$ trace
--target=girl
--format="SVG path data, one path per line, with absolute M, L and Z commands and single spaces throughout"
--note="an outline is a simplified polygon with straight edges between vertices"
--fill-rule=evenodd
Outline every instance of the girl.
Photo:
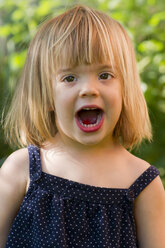
M 4 125 L 7 138 L 23 148 L 11 154 L 2 167 L 0 174 L 0 247 L 57 248 L 104 248 L 165 248 L 165 202 L 164 189 L 157 169 L 143 160 L 134 156 L 127 150 L 139 145 L 143 139 L 151 140 L 151 128 L 145 100 L 141 90 L 136 65 L 135 56 L 131 42 L 126 32 L 120 24 L 105 14 L 85 6 L 79 5 L 68 10 L 64 13 L 48 21 L 39 29 L 30 46 L 21 79 Z

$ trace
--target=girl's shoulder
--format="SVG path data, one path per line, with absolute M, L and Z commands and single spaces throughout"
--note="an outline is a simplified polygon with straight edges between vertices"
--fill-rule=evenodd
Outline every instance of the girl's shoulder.
M 144 189 L 136 199 L 135 204 L 136 202 L 136 206 L 141 206 L 143 205 L 141 204 L 146 205 L 147 202 L 150 205 L 152 202 L 152 200 L 157 198 L 157 201 L 161 201 L 161 200 L 165 201 L 165 193 L 163 184 L 159 175 L 159 174 L 156 173 L 155 176 L 153 173 L 153 181 L 151 177 L 151 179 L 147 185 Z M 151 167 L 153 166 L 146 161 L 131 154 L 130 158 L 132 162 L 133 168 L 132 167 L 133 182 L 135 182 L 139 177 L 143 175 L 144 171 L 145 173 L 149 167 Z
M 153 247 L 157 247 L 158 242 L 160 244 L 165 244 L 165 239 L 163 235 L 165 229 L 165 225 L 163 220 L 165 219 L 165 192 L 163 184 L 160 177 L 157 172 L 154 173 L 154 167 L 153 169 L 153 174 L 151 169 L 146 175 L 142 177 L 141 184 L 136 184 L 140 189 L 140 194 L 136 198 L 134 202 L 134 213 L 136 224 L 137 238 L 141 244 L 142 247 L 151 247 L 151 244 L 153 244 Z M 139 171 L 141 174 L 145 171 L 152 165 L 143 160 L 137 159 L 139 162 L 137 166 L 135 166 L 135 172 L 136 170 L 139 176 Z M 164 247 L 164 245 L 162 246 L 160 245 L 159 247 Z M 152 230 L 154 226 L 154 231 Z M 153 235 L 147 235 L 152 234 Z
M 10 154 L 5 161 L 2 167 L 3 169 L 4 165 L 6 167 L 10 167 L 10 169 L 14 169 L 16 170 L 20 169 L 19 170 L 24 168 L 25 169 L 29 162 L 29 160 L 28 149 L 26 148 L 23 148 L 19 149 Z
M 1 201 L 0 208 L 0 233 L 2 233 L 2 237 L 3 237 L 5 241 L 7 237 L 7 233 L 8 233 L 12 223 L 18 212 L 21 204 L 23 200 L 26 193 L 26 189 L 28 178 L 28 152 L 26 148 L 24 148 L 16 151 L 11 154 L 5 161 L 2 166 L 0 170 L 0 197 Z
M 129 173 L 130 172 L 132 172 L 132 175 L 134 180 L 136 179 L 148 169 L 151 165 L 151 164 L 144 160 L 134 155 L 127 151 L 126 152 L 126 159 Z
M 25 184 L 26 184 L 28 180 L 29 174 L 29 160 L 28 149 L 26 148 L 22 148 L 15 151 L 11 154 L 8 157 L 3 164 L 0 170 L 0 176 L 4 177 L 7 179 L 11 179 L 11 183 L 20 184 L 18 183 Z

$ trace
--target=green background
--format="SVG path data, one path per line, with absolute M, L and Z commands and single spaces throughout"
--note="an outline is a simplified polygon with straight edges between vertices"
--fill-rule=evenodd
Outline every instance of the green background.
M 28 46 L 35 33 L 38 28 L 45 20 L 63 12 L 67 8 L 76 3 L 86 4 L 105 12 L 123 24 L 130 36 L 133 42 L 136 54 L 141 81 L 141 85 L 146 99 L 153 128 L 153 142 L 149 144 L 148 142 L 142 143 L 138 151 L 132 151 L 132 153 L 147 161 L 158 168 L 161 173 L 161 178 L 165 186 L 165 0 L 110 0 L 71 1 L 50 0 L 0 0 L 0 112 L 2 113 L 4 106 L 8 106 L 10 100 L 19 78 L 21 70 L 24 64 Z M 0 166 L 5 159 L 13 150 L 5 143 L 2 128 L 0 128 Z

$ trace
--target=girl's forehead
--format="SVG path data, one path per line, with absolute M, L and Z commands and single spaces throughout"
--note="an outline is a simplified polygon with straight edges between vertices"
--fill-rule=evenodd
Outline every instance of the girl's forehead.
M 110 63 L 103 64 L 97 63 L 99 64 L 82 64 L 72 67 L 63 66 L 59 68 L 58 67 L 57 74 L 61 74 L 72 71 L 75 72 L 79 72 L 83 73 L 88 72 L 96 72 L 102 70 L 111 70 L 111 71 L 115 69 L 114 67 L 116 66 L 112 66 Z

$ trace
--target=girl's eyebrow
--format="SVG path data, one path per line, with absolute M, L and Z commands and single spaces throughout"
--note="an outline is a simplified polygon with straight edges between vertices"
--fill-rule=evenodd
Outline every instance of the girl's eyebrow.
M 112 69 L 116 67 L 114 66 L 112 67 L 111 65 L 97 65 L 99 66 L 94 66 L 94 68 L 90 70 L 93 71 L 97 70 L 97 71 L 101 70 L 105 69 L 103 70 L 108 69 L 112 70 Z M 72 68 L 68 68 L 60 69 L 57 71 L 57 74 L 66 73 L 64 72 L 73 71 L 78 71 L 80 70 L 75 68 L 77 67 L 73 68 L 72 66 Z
M 57 74 L 59 74 L 70 71 L 74 70 L 74 68 L 67 68 L 63 69 L 59 69 L 57 72 Z

